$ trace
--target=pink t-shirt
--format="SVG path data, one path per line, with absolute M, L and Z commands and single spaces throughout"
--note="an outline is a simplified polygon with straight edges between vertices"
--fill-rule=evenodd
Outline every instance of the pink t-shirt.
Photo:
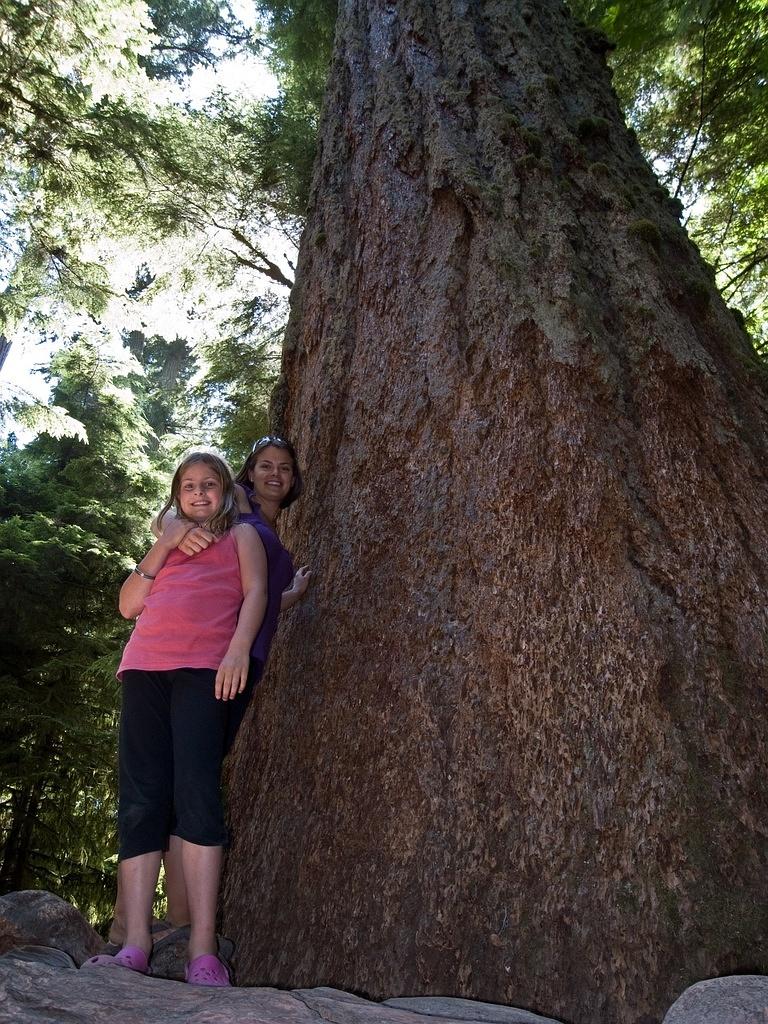
M 218 668 L 234 634 L 243 596 L 237 546 L 230 530 L 220 540 L 194 556 L 189 556 L 176 549 L 171 552 L 153 583 L 126 647 L 117 673 L 119 678 L 126 669 L 157 671 L 181 668 Z

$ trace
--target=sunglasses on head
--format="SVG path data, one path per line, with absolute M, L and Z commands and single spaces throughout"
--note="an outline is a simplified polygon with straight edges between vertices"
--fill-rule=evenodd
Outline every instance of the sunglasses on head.
M 281 446 L 287 446 L 288 442 L 282 437 L 275 435 L 266 435 L 254 442 L 251 451 L 252 454 L 258 449 L 263 446 L 271 444 L 275 444 Z

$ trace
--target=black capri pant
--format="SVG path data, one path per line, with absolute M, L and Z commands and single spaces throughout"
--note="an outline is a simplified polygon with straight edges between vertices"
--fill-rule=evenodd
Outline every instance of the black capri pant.
M 255 685 L 259 666 L 253 662 L 245 690 L 230 701 L 216 700 L 214 690 L 216 671 L 209 669 L 180 669 L 168 671 L 125 670 L 122 675 L 122 705 L 119 740 L 119 859 L 167 849 L 170 834 L 201 846 L 227 846 L 228 835 L 224 819 L 220 779 L 222 762 L 235 738 Z

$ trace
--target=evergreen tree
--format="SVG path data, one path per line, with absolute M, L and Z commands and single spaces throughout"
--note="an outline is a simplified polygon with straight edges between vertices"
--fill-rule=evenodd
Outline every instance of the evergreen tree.
M 234 15 L 230 3 L 215 0 L 155 0 L 147 5 L 155 33 L 150 52 L 139 57 L 139 62 L 151 77 L 181 80 L 199 66 L 215 66 L 221 59 L 232 56 L 245 48 L 260 50 L 262 41 L 247 30 Z
M 188 341 L 179 337 L 169 341 L 159 336 L 146 337 L 141 331 L 126 332 L 124 343 L 141 367 L 141 374 L 132 373 L 128 378 L 143 415 L 151 429 L 149 449 L 154 455 L 160 450 L 164 439 L 171 435 L 191 443 L 201 439 L 201 423 L 190 402 L 189 386 L 198 368 L 198 359 L 192 354 Z
M 114 873 L 115 730 L 119 689 L 113 673 L 129 628 L 116 611 L 117 593 L 131 563 L 140 557 L 147 543 L 149 520 L 161 497 L 160 479 L 145 453 L 152 434 L 141 410 L 142 403 L 127 386 L 129 365 L 105 356 L 100 339 L 81 337 L 70 342 L 55 358 L 49 372 L 55 383 L 52 400 L 84 425 L 88 438 L 40 436 L 21 450 L 8 441 L 0 465 L 0 612 L 4 626 L 0 648 L 0 736 L 2 792 L 0 798 L 0 886 L 3 890 L 42 886 L 76 902 L 84 912 L 97 917 L 107 914 L 113 893 L 107 883 Z
M 768 342 L 768 289 L 768 47 L 768 4 L 763 0 L 611 0 L 569 0 L 576 14 L 608 33 L 616 48 L 612 56 L 615 86 L 647 156 L 652 160 L 663 185 L 680 201 L 688 229 L 717 273 L 718 283 L 727 301 L 740 305 L 762 349 Z
M 270 197 L 275 208 L 303 218 L 306 212 L 322 102 L 328 76 L 337 10 L 336 0 L 311 0 L 299 3 L 283 0 L 259 4 L 268 26 L 269 62 L 280 85 L 278 96 L 263 105 L 250 136 L 254 166 L 258 168 L 260 185 Z
M 269 432 L 269 403 L 278 375 L 280 345 L 282 341 L 286 314 L 286 301 L 281 297 L 273 294 L 255 297 L 229 325 L 230 331 L 220 339 L 206 346 L 203 353 L 207 369 L 194 391 L 194 398 L 206 423 L 235 468 L 243 461 L 255 439 Z

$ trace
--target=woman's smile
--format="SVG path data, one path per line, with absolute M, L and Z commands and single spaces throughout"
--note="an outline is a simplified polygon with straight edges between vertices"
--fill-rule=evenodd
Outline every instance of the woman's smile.
M 266 498 L 270 501 L 280 503 L 289 492 L 294 480 L 293 462 L 289 454 L 281 449 L 270 445 L 260 452 L 249 474 L 253 487 L 254 495 L 258 501 Z

